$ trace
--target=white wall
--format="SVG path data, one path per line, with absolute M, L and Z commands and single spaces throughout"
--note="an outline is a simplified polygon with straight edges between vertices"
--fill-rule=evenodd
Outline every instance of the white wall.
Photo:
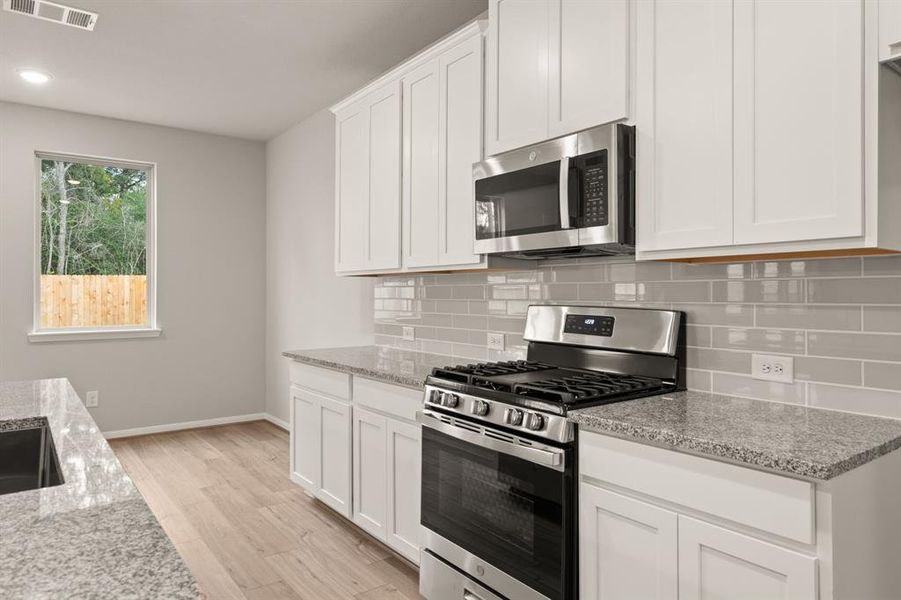
M 0 102 L 0 380 L 69 376 L 77 391 L 100 390 L 100 406 L 91 410 L 102 431 L 261 412 L 264 406 L 265 214 L 265 147 L 261 143 Z M 33 279 L 34 150 L 70 152 L 158 163 L 158 314 L 163 333 L 160 338 L 88 342 L 30 343 L 25 336 L 32 326 Z
M 267 268 L 266 410 L 270 414 L 285 421 L 289 418 L 288 391 L 288 359 L 281 357 L 281 352 L 289 349 L 369 344 L 373 342 L 372 293 L 372 278 L 338 278 L 334 274 L 334 117 L 327 111 L 323 110 L 268 142 L 266 149 L 267 181 Z

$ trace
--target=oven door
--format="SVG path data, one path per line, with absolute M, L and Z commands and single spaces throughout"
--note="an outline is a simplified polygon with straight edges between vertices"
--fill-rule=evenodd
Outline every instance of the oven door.
M 506 598 L 569 600 L 574 594 L 574 468 L 571 448 L 559 448 L 533 442 L 531 447 L 515 441 L 517 437 L 495 430 L 488 430 L 477 424 L 426 411 L 418 417 L 422 424 L 422 473 L 421 516 L 427 549 Z

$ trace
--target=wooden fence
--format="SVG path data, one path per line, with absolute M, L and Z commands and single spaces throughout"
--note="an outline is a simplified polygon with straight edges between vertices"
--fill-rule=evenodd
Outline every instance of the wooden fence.
M 146 275 L 41 275 L 40 306 L 40 320 L 42 328 L 106 326 L 137 325 L 146 323 Z

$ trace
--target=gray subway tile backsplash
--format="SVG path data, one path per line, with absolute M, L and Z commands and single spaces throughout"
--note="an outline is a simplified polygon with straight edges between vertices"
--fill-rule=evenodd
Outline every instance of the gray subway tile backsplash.
M 637 306 L 679 309 L 686 312 L 688 353 L 687 384 L 690 388 L 761 399 L 804 404 L 901 418 L 901 257 L 878 257 L 712 264 L 647 262 L 599 258 L 541 261 L 529 270 L 389 276 L 377 280 L 372 308 L 376 323 L 375 343 L 461 357 L 462 361 L 524 359 L 527 345 L 522 336 L 527 308 L 534 303 Z M 753 352 L 791 355 L 795 360 L 795 384 L 781 384 L 751 379 L 750 360 Z M 505 350 L 487 349 L 488 332 L 504 333 Z M 415 341 L 402 340 L 402 325 L 412 325 L 417 332 Z

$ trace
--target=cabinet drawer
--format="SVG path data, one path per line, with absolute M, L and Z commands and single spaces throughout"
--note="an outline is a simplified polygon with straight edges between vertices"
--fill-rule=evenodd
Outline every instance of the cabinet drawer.
M 677 452 L 583 431 L 580 436 L 579 465 L 581 474 L 606 482 L 804 543 L 814 544 L 814 486 L 810 483 Z
M 350 375 L 334 370 L 312 366 L 296 362 L 292 362 L 289 367 L 289 374 L 291 383 L 298 386 L 329 395 L 333 397 L 348 401 L 350 400 Z
M 388 384 L 358 377 L 354 379 L 353 389 L 354 404 L 367 407 L 405 420 L 414 421 L 416 412 L 421 409 L 423 401 L 423 392 L 400 386 Z

